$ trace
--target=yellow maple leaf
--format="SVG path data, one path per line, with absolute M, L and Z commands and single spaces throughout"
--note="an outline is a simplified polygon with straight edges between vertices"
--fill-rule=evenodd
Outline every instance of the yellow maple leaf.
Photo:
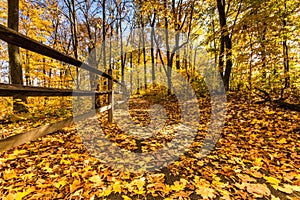
M 165 194 L 167 194 L 171 192 L 172 190 L 170 185 L 165 185 L 165 186 L 162 192 Z
M 186 185 L 178 181 L 176 181 L 175 180 L 174 185 L 171 186 L 171 189 L 175 191 L 180 191 L 184 190 L 185 186 Z
M 225 200 L 230 200 L 231 199 L 230 196 L 230 192 L 226 191 L 227 190 L 218 189 L 218 192 L 223 196 L 219 198 Z
M 17 196 L 16 200 L 22 200 L 23 198 L 24 197 L 31 193 L 33 190 L 30 188 L 28 188 L 28 189 L 22 192 L 19 192 L 18 191 Z
M 253 164 L 256 166 L 260 166 L 259 167 L 263 165 L 264 163 L 263 164 L 263 159 L 259 157 L 260 158 L 256 158 Z
M 90 176 L 89 181 L 90 181 L 94 183 L 98 183 L 98 184 L 103 182 L 101 177 L 99 175 L 95 175 L 91 177 Z
M 279 144 L 286 144 L 287 143 L 286 138 L 283 138 L 278 141 L 276 142 Z
M 120 181 L 116 181 L 113 186 L 113 190 L 116 194 L 117 193 L 121 194 L 121 190 L 122 192 L 121 187 L 121 183 L 120 185 L 121 182 Z
M 81 184 L 80 180 L 75 179 L 71 185 L 70 186 L 70 193 L 72 193 L 77 189 L 78 189 Z
M 275 114 L 275 111 L 271 110 L 267 110 L 269 109 L 265 110 L 265 112 L 267 115 L 271 115 Z
M 134 190 L 133 190 L 136 194 L 140 195 L 145 193 L 144 188 L 140 188 L 142 189 Z
M 11 179 L 17 177 L 16 172 L 12 169 L 13 170 L 9 169 L 8 169 L 6 170 L 5 170 L 3 174 L 3 178 L 6 180 Z
M 144 177 L 140 179 L 139 179 L 135 182 L 137 187 L 140 189 L 144 187 L 145 182 L 145 178 Z
M 70 158 L 79 159 L 80 155 L 79 157 L 79 154 L 75 153 L 72 153 L 70 156 Z
M 268 176 L 264 176 L 263 178 L 268 182 L 269 182 L 276 190 L 278 185 L 281 181 L 276 178 Z
M 61 181 L 60 181 L 53 185 L 57 188 L 59 188 L 64 186 L 68 183 L 67 182 L 63 180 Z
M 125 200 L 131 200 L 131 198 L 127 197 L 129 196 L 123 195 L 122 194 L 122 198 Z
M 204 179 L 200 179 L 200 177 L 199 176 L 195 176 L 194 179 L 195 186 L 201 186 L 205 185 L 206 186 L 210 185 L 210 183 Z
M 71 161 L 69 160 L 61 159 L 60 164 L 64 164 L 69 165 L 71 164 Z
M 112 188 L 110 187 L 106 188 L 101 194 L 103 196 L 109 196 L 111 193 L 112 192 Z
M 129 187 L 129 189 L 132 188 L 131 190 L 137 194 L 142 194 L 146 191 L 144 191 L 145 178 L 143 177 L 139 179 L 137 179 L 132 181 Z
M 31 179 L 34 175 L 33 173 L 28 173 L 30 174 L 24 174 L 22 177 L 22 179 L 27 180 Z
M 271 200 L 280 200 L 280 198 L 278 197 L 273 196 L 275 195 L 271 195 Z
M 44 170 L 49 173 L 52 173 L 54 171 L 52 170 L 54 169 L 50 168 L 50 164 L 48 163 L 46 163 L 45 167 L 41 168 Z
M 23 154 L 27 152 L 26 150 L 21 150 L 15 149 L 17 150 L 14 150 L 13 154 L 16 155 L 18 155 Z
M 72 172 L 71 176 L 74 177 L 79 177 L 79 176 L 78 172 Z

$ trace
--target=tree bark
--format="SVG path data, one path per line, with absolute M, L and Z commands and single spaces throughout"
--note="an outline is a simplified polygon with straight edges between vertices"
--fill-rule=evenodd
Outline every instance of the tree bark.
M 154 42 L 155 32 L 154 27 L 156 16 L 156 11 L 154 11 L 152 23 L 151 21 L 151 55 L 152 71 L 152 83 L 155 84 L 155 78 L 156 80 L 155 73 L 155 64 L 154 49 Z
M 171 76 L 172 72 L 172 62 L 170 50 L 169 39 L 169 32 L 168 27 L 169 29 L 168 22 L 167 13 L 165 13 L 164 22 L 165 20 L 165 35 L 166 39 L 165 40 L 166 44 L 167 64 L 167 71 L 166 76 L 167 74 L 168 90 L 168 95 L 170 95 L 171 94 L 172 84 Z M 166 12 L 168 8 L 167 5 L 167 0 L 164 0 L 164 8 Z
M 144 74 L 144 89 L 147 90 L 147 63 L 146 56 L 145 41 L 144 27 L 144 23 L 142 21 L 142 39 L 143 51 L 142 49 L 143 54 L 143 58 Z
M 23 78 L 22 67 L 20 62 L 20 58 L 19 47 L 14 45 L 8 44 L 9 63 L 10 69 L 10 75 L 11 83 L 14 84 L 23 85 Z M 8 3 L 8 27 L 16 31 L 18 31 L 19 21 L 19 0 L 9 0 Z M 25 108 L 24 103 L 26 103 L 26 96 L 16 95 L 13 98 L 14 102 L 13 105 L 13 109 L 15 113 L 23 112 L 27 111 L 26 106 Z
M 25 57 L 26 58 L 25 65 L 25 74 L 26 86 L 30 86 L 31 85 L 30 80 L 30 63 L 29 52 L 30 51 L 26 50 Z
M 122 11 L 120 8 L 119 12 L 119 16 L 120 18 L 119 22 L 120 36 L 120 42 L 121 64 L 121 83 L 124 84 L 125 82 L 124 77 L 125 79 L 125 73 L 124 75 L 125 71 L 126 57 L 126 51 L 124 54 L 123 38 L 122 20 L 121 17 Z M 122 91 L 124 89 L 123 87 Z M 125 92 L 124 90 L 123 92 Z
M 229 84 L 232 67 L 232 41 L 229 35 L 228 28 L 227 30 L 227 25 L 225 9 L 225 0 L 217 0 L 217 6 L 219 14 L 219 19 L 221 30 L 221 36 L 220 40 L 221 44 L 220 50 L 219 61 L 219 66 L 222 78 L 223 78 L 224 86 L 226 91 L 230 90 L 229 89 Z M 225 56 L 226 60 L 225 73 L 223 69 L 224 65 L 224 61 L 223 57 Z
M 283 25 L 284 32 L 283 41 L 283 47 L 284 65 L 285 83 L 284 89 L 285 87 L 285 89 L 290 87 L 290 83 L 289 72 L 289 50 L 287 42 L 287 37 L 286 32 L 287 22 L 286 18 L 287 18 L 286 12 L 287 12 L 286 0 L 284 2 L 284 8 Z

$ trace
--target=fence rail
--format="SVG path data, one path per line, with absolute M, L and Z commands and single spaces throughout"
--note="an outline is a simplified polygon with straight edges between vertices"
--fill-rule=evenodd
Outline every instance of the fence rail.
M 14 45 L 31 51 L 63 62 L 73 65 L 79 68 L 85 69 L 101 76 L 107 78 L 120 85 L 125 86 L 115 79 L 110 75 L 109 74 L 92 67 L 87 64 L 72 57 L 62 53 L 50 47 L 28 37 L 0 24 L 0 38 L 8 43 L 9 43 Z
M 50 88 L 40 87 L 24 86 L 9 84 L 0 84 L 0 96 L 7 97 L 16 95 L 29 96 L 95 96 L 108 94 L 112 92 L 111 90 L 107 91 L 84 91 L 80 90 L 64 89 Z

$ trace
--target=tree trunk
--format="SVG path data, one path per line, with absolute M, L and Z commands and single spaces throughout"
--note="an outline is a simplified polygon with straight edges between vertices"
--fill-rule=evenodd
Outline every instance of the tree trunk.
M 119 12 L 120 21 L 119 19 L 120 38 L 120 42 L 121 64 L 121 83 L 124 84 L 125 84 L 125 79 L 124 81 L 125 75 L 125 71 L 126 57 L 126 53 L 124 53 L 123 40 L 123 35 L 122 24 L 121 13 L 121 9 Z M 123 89 L 125 88 L 122 89 L 124 95 L 125 90 L 124 92 Z
M 227 27 L 226 17 L 225 8 L 225 0 L 217 0 L 217 4 L 219 15 L 219 19 L 221 30 L 221 42 L 220 53 L 219 62 L 220 66 L 219 66 L 223 80 L 225 89 L 227 92 L 229 89 L 229 84 L 232 67 L 232 41 L 229 35 L 229 33 Z M 224 61 L 223 58 L 225 54 L 226 60 L 225 72 L 223 72 Z M 226 45 L 226 50 L 225 48 Z
M 29 52 L 30 51 L 26 50 L 25 57 L 26 58 L 25 65 L 25 74 L 26 86 L 30 86 L 31 85 L 30 82 L 30 63 Z
M 133 54 L 131 51 L 130 56 L 130 70 L 131 68 L 130 77 L 130 90 L 132 93 L 133 86 L 132 88 L 133 84 L 133 75 L 132 77 L 133 71 Z
M 9 44 L 8 45 L 9 62 L 10 70 L 10 76 L 11 82 L 12 84 L 23 85 L 23 81 L 22 68 L 20 61 L 20 58 L 19 47 Z M 19 0 L 9 0 L 8 3 L 8 27 L 16 31 L 18 31 L 19 21 Z M 13 105 L 13 109 L 15 113 L 23 112 L 27 111 L 26 106 L 25 108 L 24 103 L 26 103 L 26 97 L 18 95 L 17 95 L 13 97 L 14 101 Z
M 284 31 L 283 42 L 283 47 L 284 65 L 285 83 L 284 89 L 289 88 L 290 84 L 289 71 L 289 49 L 287 43 L 287 39 L 286 30 L 287 22 L 286 17 L 287 19 L 286 13 L 284 13 L 283 20 L 283 27 Z M 286 4 L 286 0 L 284 2 L 284 12 L 288 12 L 286 10 L 287 8 Z
M 154 40 L 155 34 L 154 36 L 155 32 L 154 27 L 156 15 L 155 10 L 153 16 L 153 21 L 151 23 L 151 55 L 152 71 L 152 83 L 155 84 L 155 78 L 156 80 L 155 73 L 155 64 L 154 49 Z
M 103 66 L 105 72 L 106 69 L 106 64 L 107 66 L 106 57 L 106 0 L 103 0 L 102 3 L 102 52 L 103 58 L 102 56 L 103 62 Z M 111 57 L 111 46 L 110 49 L 110 58 L 109 69 L 107 70 L 112 70 Z M 109 85 L 109 81 L 108 79 L 104 81 L 107 82 Z M 108 115 L 111 115 L 111 108 L 109 112 L 110 114 Z M 110 97 L 110 95 L 108 95 L 108 100 Z
M 249 77 L 248 79 L 250 88 L 249 86 L 249 88 L 250 92 L 249 90 L 249 97 L 248 95 L 249 101 L 249 105 L 251 105 L 252 99 L 251 100 L 252 96 L 251 98 L 252 92 L 252 67 L 253 51 L 253 46 L 252 41 L 253 33 L 251 33 L 250 38 L 250 59 L 249 63 L 250 61 L 249 66 Z
M 170 95 L 171 94 L 172 84 L 171 76 L 172 72 L 172 63 L 170 50 L 169 39 L 169 34 L 168 27 L 169 29 L 168 23 L 169 23 L 167 18 L 167 14 L 165 12 L 165 20 L 164 18 L 165 24 L 165 31 L 166 43 L 167 65 L 167 71 L 166 76 L 167 74 L 168 90 L 168 95 Z M 164 8 L 167 12 L 167 0 L 165 0 L 164 3 Z
M 71 22 L 71 27 L 72 39 L 72 43 L 74 52 L 74 56 L 77 60 L 78 58 L 78 45 L 77 28 L 77 17 L 75 5 L 75 0 L 71 0 L 71 4 L 69 9 Z M 79 72 L 79 68 L 76 68 L 76 73 L 77 89 L 79 89 L 79 76 L 80 78 Z
M 146 56 L 145 41 L 144 26 L 143 22 L 142 24 L 142 39 L 143 51 L 142 49 L 143 53 L 143 58 L 144 74 L 144 89 L 147 90 L 147 69 Z
M 262 75 L 263 83 L 266 83 L 267 76 L 266 71 L 266 48 L 265 44 L 266 40 L 265 34 L 267 33 L 266 27 L 266 23 L 264 23 L 264 27 L 263 31 L 261 44 L 262 48 L 262 72 L 263 70 Z

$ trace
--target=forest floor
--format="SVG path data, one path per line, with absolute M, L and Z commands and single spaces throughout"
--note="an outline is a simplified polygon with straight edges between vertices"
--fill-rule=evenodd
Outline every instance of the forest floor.
M 251 104 L 240 95 L 228 95 L 226 120 L 222 134 L 215 147 L 207 156 L 200 159 L 195 157 L 206 133 L 210 114 L 210 102 L 208 97 L 200 99 L 201 120 L 204 125 L 199 127 L 197 136 L 189 149 L 178 160 L 159 170 L 143 173 L 131 173 L 114 169 L 106 165 L 89 154 L 86 147 L 77 133 L 75 126 L 69 127 L 7 151 L 0 153 L 0 196 L 4 199 L 123 199 L 261 199 L 300 199 L 300 113 L 281 109 L 268 104 Z M 110 140 L 120 147 L 128 150 L 141 152 L 154 151 L 160 148 L 171 139 L 168 134 L 137 141 L 133 137 L 119 131 L 116 123 L 109 126 L 103 114 L 98 116 L 104 128 L 104 132 Z M 131 102 L 131 114 L 134 120 L 147 124 L 150 119 L 147 111 L 151 102 L 151 97 L 148 101 L 137 99 Z M 166 98 L 162 103 L 173 119 L 168 121 L 169 125 L 178 121 L 178 114 L 172 113 L 179 104 Z M 138 106 L 144 106 L 143 112 L 137 110 Z M 5 130 L 9 132 L 9 127 L 4 127 Z

